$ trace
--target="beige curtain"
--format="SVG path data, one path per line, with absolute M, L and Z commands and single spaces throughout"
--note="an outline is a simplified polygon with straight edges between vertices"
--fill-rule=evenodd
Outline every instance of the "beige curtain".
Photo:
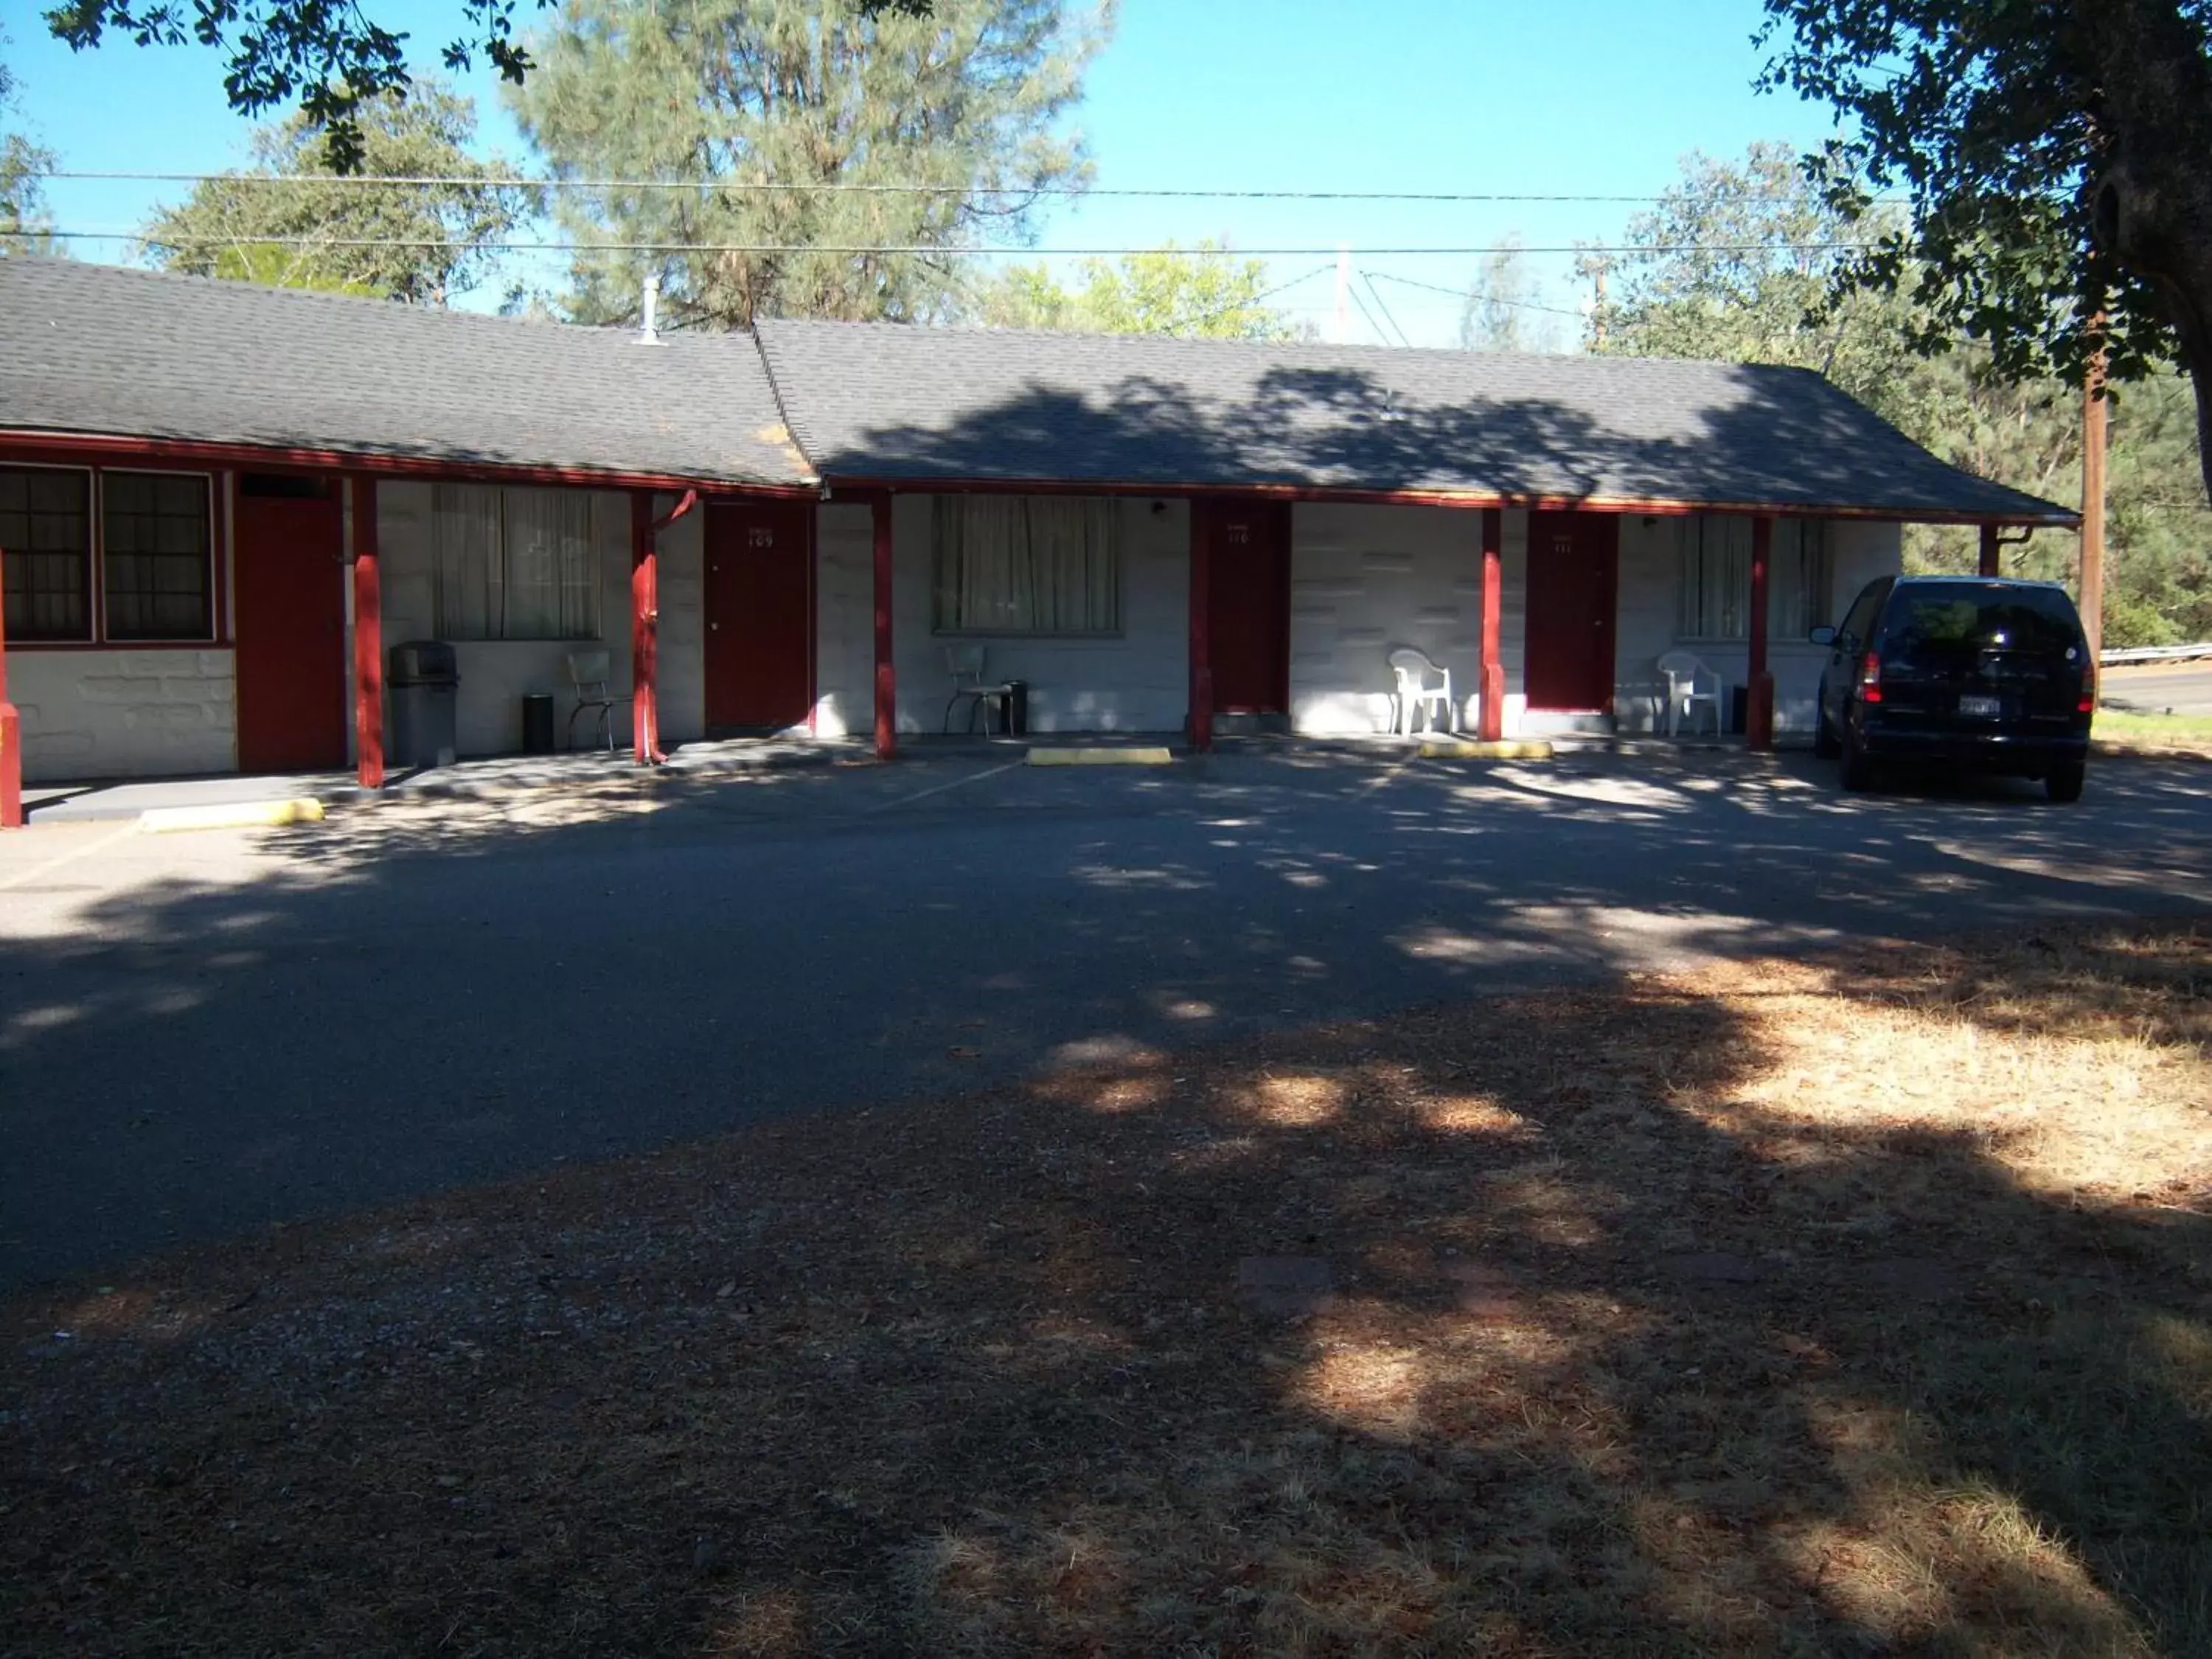
M 506 615 L 503 637 L 547 640 L 588 640 L 599 637 L 597 562 L 591 532 L 590 497 L 582 491 L 511 488 L 502 492 Z
M 467 641 L 500 638 L 502 617 L 498 489 L 472 484 L 439 483 L 433 486 L 433 529 L 435 550 L 435 632 L 442 639 Z
M 1108 635 L 1120 631 L 1119 506 L 1110 499 L 1000 495 L 941 495 L 934 502 L 934 627 L 938 632 L 1039 635 Z
M 599 637 L 599 569 L 592 535 L 590 496 L 582 491 L 442 483 L 434 486 L 433 514 L 436 562 L 436 615 L 439 636 L 456 640 L 593 640 Z

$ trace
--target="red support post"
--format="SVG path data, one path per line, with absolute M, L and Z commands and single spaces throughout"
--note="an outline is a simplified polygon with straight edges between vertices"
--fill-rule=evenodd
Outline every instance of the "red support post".
M 653 496 L 648 490 L 633 490 L 630 494 L 632 538 L 632 636 L 633 750 L 638 765 L 653 765 L 666 760 L 658 744 L 657 698 L 657 547 L 653 526 Z
M 873 567 L 874 749 L 878 760 L 889 761 L 896 754 L 896 694 L 893 627 L 894 577 L 893 495 L 885 490 L 871 498 Z
M 1769 665 L 1768 644 L 1769 634 L 1770 574 L 1774 517 L 1764 514 L 1753 517 L 1752 527 L 1748 656 L 1749 704 L 1747 719 L 1748 747 L 1755 750 L 1772 750 L 1776 686 Z
M 1212 516 L 1205 502 L 1194 498 L 1188 502 L 1189 526 L 1188 664 L 1189 681 L 1188 739 L 1193 750 L 1203 752 L 1212 748 L 1214 692 L 1210 653 L 1211 559 Z
M 1984 578 L 1996 578 L 2001 574 L 1999 526 L 1993 522 L 1985 522 L 1980 527 L 1978 574 Z
M 351 520 L 356 739 L 358 782 L 364 788 L 380 789 L 386 781 L 383 732 L 384 678 L 377 513 L 377 482 L 373 477 L 356 474 L 348 477 Z
M 1502 576 L 1502 509 L 1483 508 L 1480 517 L 1481 556 L 1480 626 L 1480 670 L 1478 738 L 1488 742 L 1502 741 L 1505 680 L 1501 645 Z
M 0 551 L 0 829 L 21 828 L 25 823 L 22 799 L 21 734 L 20 713 L 7 696 L 4 605 L 4 551 Z

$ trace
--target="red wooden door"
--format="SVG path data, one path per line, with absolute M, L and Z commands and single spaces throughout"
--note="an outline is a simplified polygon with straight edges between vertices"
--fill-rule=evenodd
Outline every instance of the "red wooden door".
M 1611 712 L 1615 684 L 1614 632 L 1619 537 L 1616 514 L 1574 512 L 1533 512 L 1528 520 L 1526 651 L 1527 706 L 1534 709 Z
M 1210 547 L 1210 583 L 1207 620 L 1208 647 L 1216 711 L 1225 713 L 1287 713 L 1290 613 L 1290 514 L 1286 502 L 1231 498 L 1194 501 Z
M 339 503 L 334 499 L 263 497 L 242 493 L 237 497 L 234 562 L 238 764 L 246 773 L 339 769 L 346 763 L 345 573 Z
M 711 504 L 707 510 L 705 584 L 705 719 L 709 730 L 750 729 L 781 730 L 805 723 L 812 704 L 811 505 L 804 501 L 768 500 Z

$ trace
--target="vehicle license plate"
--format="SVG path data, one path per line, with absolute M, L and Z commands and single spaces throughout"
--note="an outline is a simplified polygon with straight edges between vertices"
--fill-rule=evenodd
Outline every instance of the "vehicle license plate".
M 2001 703 L 1998 697 L 1988 696 L 1963 696 L 1959 699 L 1958 713 L 1966 717 L 1994 718 L 2001 714 Z

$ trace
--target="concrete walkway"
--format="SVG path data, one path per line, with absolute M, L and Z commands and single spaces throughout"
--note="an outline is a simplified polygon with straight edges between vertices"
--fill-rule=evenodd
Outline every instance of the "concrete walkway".
M 25 790 L 27 812 L 33 822 L 43 823 L 136 819 L 148 811 L 237 805 L 277 799 L 313 799 L 331 806 L 377 794 L 362 789 L 351 771 L 242 775 L 236 775 L 33 787 Z M 635 781 L 640 773 L 628 750 L 471 758 L 445 766 L 396 772 L 386 778 L 385 797 L 473 798 L 527 789 Z M 796 738 L 738 738 L 685 744 L 672 752 L 663 774 L 702 778 L 769 769 L 827 764 L 866 757 L 866 745 L 848 741 Z
M 131 820 L 150 811 L 240 806 L 274 800 L 313 799 L 329 806 L 350 804 L 378 794 L 361 788 L 351 770 L 244 775 L 234 775 L 35 786 L 25 789 L 27 813 L 40 824 Z M 576 787 L 639 780 L 641 775 L 628 749 L 468 758 L 447 766 L 395 772 L 387 778 L 383 798 L 485 798 L 529 789 Z M 682 744 L 653 776 L 705 779 L 760 770 L 866 762 L 872 757 L 866 738 L 743 738 Z M 1152 733 L 1036 734 L 1019 736 L 902 734 L 901 760 L 938 761 L 1023 757 L 1032 745 L 1111 748 L 1167 744 L 1182 754 L 1182 740 Z M 1405 759 L 1423 739 L 1379 734 L 1372 737 L 1321 738 L 1264 735 L 1220 738 L 1215 746 L 1223 755 L 1325 755 L 1389 764 Z M 1564 735 L 1549 739 L 1562 756 L 1608 754 L 1661 758 L 1746 753 L 1741 738 L 1620 738 Z

